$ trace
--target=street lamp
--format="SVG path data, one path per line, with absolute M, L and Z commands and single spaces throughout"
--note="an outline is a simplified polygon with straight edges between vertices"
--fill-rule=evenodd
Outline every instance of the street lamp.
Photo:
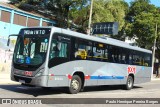
M 155 37 L 154 42 L 152 55 L 152 72 L 151 76 L 153 79 L 153 73 L 154 67 L 155 55 L 156 44 L 157 34 L 157 22 L 156 24 Z
M 93 0 L 91 0 L 90 15 L 89 17 L 88 30 L 87 32 L 89 36 L 91 31 L 91 26 L 92 16 L 92 12 L 93 4 Z

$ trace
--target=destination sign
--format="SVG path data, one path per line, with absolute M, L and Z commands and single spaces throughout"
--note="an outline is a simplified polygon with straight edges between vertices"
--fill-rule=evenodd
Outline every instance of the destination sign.
M 27 35 L 28 34 L 29 35 L 38 34 L 42 35 L 40 34 L 45 34 L 45 30 L 24 30 L 24 34 Z
M 51 29 L 49 28 L 25 28 L 27 29 L 22 29 L 20 32 L 20 34 L 25 35 L 43 35 L 50 34 Z

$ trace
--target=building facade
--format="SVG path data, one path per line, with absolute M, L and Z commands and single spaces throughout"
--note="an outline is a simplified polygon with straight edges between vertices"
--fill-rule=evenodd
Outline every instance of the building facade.
M 56 21 L 51 20 L 38 15 L 36 15 L 17 9 L 13 8 L 3 5 L 0 4 L 0 38 L 6 38 L 4 39 L 8 38 L 8 35 L 13 34 L 18 34 L 20 29 L 25 27 L 38 26 L 54 26 L 56 25 Z

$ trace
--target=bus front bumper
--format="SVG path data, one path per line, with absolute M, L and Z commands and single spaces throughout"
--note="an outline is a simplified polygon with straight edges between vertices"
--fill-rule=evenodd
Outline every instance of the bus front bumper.
M 47 82 L 48 76 L 47 75 L 36 77 L 28 77 L 20 75 L 13 74 L 12 76 L 11 74 L 11 80 L 13 81 L 20 82 L 20 83 L 29 85 L 34 86 L 49 87 L 47 86 Z

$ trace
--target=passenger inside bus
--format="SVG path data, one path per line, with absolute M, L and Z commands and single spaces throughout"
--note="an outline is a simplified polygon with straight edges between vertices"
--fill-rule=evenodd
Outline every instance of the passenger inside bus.
M 125 56 L 123 54 L 121 62 L 122 64 L 126 64 Z

